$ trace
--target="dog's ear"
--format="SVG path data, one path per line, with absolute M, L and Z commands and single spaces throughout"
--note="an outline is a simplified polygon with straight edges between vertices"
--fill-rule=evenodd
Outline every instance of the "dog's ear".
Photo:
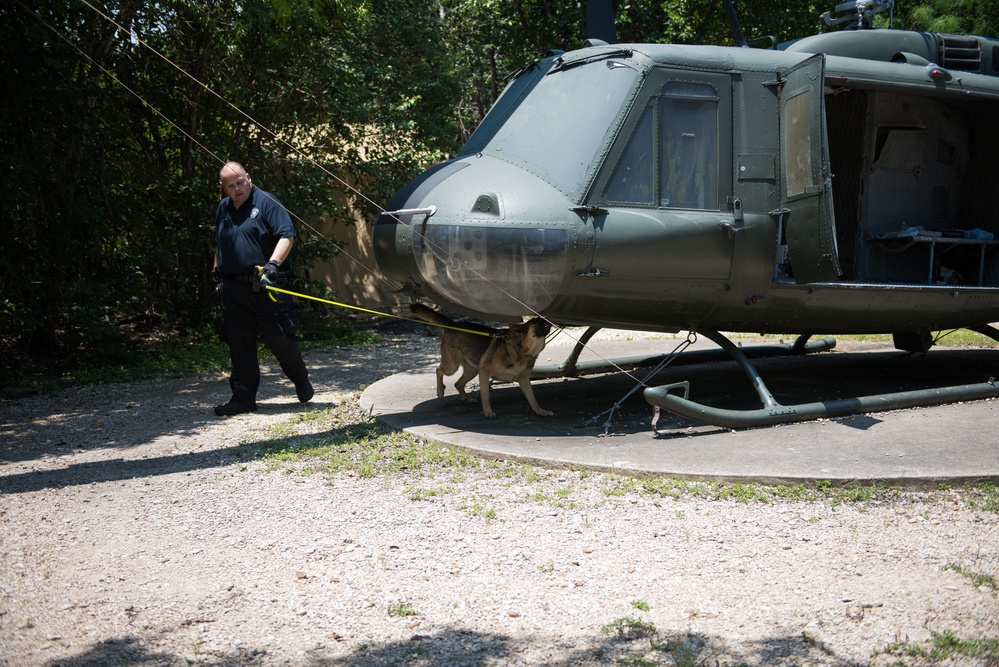
M 550 323 L 542 317 L 535 317 L 528 321 L 527 325 L 546 335 L 551 329 Z

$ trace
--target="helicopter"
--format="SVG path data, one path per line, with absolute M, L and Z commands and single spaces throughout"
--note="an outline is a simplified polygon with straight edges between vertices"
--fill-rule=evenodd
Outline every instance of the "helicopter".
M 817 334 L 891 334 L 896 349 L 925 354 L 933 344 L 932 331 L 966 328 L 999 340 L 999 228 L 992 201 L 999 136 L 999 40 L 977 36 L 938 34 L 870 27 L 874 15 L 893 9 L 893 0 L 846 1 L 820 17 L 831 30 L 765 48 L 749 48 L 730 1 L 725 2 L 737 46 L 615 43 L 609 3 L 587 15 L 605 17 L 581 49 L 553 52 L 517 72 L 458 154 L 415 178 L 392 197 L 372 228 L 375 258 L 384 275 L 403 292 L 472 318 L 509 323 L 539 313 L 556 326 L 588 327 L 565 365 L 534 370 L 539 377 L 620 370 L 618 361 L 580 369 L 578 352 L 599 328 L 701 334 L 717 344 L 748 376 L 762 404 L 759 409 L 729 410 L 695 402 L 685 382 L 644 389 L 645 399 L 655 407 L 700 422 L 740 428 L 995 396 L 999 389 L 993 379 L 973 384 L 792 405 L 777 402 L 746 353 L 721 332 L 797 335 L 787 352 L 798 354 L 836 344 L 808 340 Z

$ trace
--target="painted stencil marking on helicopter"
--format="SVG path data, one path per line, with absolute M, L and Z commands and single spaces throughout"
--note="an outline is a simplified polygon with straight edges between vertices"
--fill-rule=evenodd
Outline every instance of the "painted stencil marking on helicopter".
M 999 320 L 999 220 L 992 214 L 993 162 L 999 148 L 999 39 L 865 28 L 873 14 L 891 8 L 891 1 L 842 4 L 827 23 L 852 23 L 853 29 L 815 35 L 769 49 L 645 44 L 597 45 L 553 55 L 525 69 L 512 81 L 457 158 L 417 178 L 388 203 L 389 210 L 436 206 L 434 216 L 380 217 L 374 228 L 377 261 L 388 278 L 450 310 L 483 319 L 512 321 L 539 312 L 555 324 L 661 331 L 782 333 L 892 333 L 900 349 L 925 352 L 933 331 L 965 327 L 997 336 L 989 323 Z

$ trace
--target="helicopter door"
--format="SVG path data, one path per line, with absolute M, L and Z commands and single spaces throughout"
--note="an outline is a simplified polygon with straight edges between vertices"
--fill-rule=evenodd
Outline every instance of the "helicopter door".
M 782 212 L 780 222 L 790 258 L 790 271 L 797 283 L 836 281 L 840 276 L 828 159 L 823 82 L 824 56 L 817 54 L 781 74 L 784 81 L 779 94 L 779 119 L 780 127 Z M 778 265 L 784 260 L 778 256 Z

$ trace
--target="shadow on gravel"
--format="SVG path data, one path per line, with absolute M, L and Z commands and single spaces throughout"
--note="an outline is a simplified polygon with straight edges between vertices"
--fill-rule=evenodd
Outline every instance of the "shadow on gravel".
M 85 652 L 69 657 L 54 659 L 45 664 L 55 667 L 103 667 L 114 665 L 171 664 L 172 658 L 169 654 L 160 652 L 147 652 L 141 645 L 141 640 L 132 637 L 110 638 L 97 644 Z
M 106 667 L 132 665 L 185 665 L 194 664 L 212 667 L 239 667 L 245 665 L 260 665 L 267 664 L 263 658 L 264 654 L 241 650 L 223 655 L 214 654 L 210 655 L 192 653 L 188 656 L 175 655 L 168 652 L 146 650 L 143 639 L 135 636 L 107 638 L 83 653 L 67 657 L 54 659 L 46 663 L 50 667 Z
M 93 462 L 69 465 L 58 469 L 32 471 L 9 475 L 0 475 L 0 494 L 33 492 L 45 489 L 53 489 L 97 483 L 110 482 L 210 469 L 232 464 L 236 459 L 235 449 L 198 453 L 187 453 L 161 457 L 130 460 L 116 458 Z
M 327 657 L 322 647 L 308 651 L 297 664 L 309 667 L 380 667 L 386 665 L 480 667 L 502 660 L 510 660 L 519 664 L 553 667 L 582 667 L 610 665 L 765 665 L 806 664 L 830 667 L 853 667 L 857 662 L 836 655 L 832 650 L 804 633 L 798 636 L 774 636 L 736 646 L 716 637 L 688 632 L 667 633 L 647 632 L 632 627 L 622 634 L 600 635 L 579 648 L 579 642 L 540 640 L 529 637 L 515 637 L 450 628 L 433 635 L 415 635 L 407 641 L 360 645 L 350 654 Z M 139 637 L 109 638 L 80 654 L 48 661 L 50 667 L 103 667 L 109 665 L 177 665 L 194 663 L 210 667 L 272 664 L 277 657 L 259 649 L 240 649 L 230 653 L 200 652 L 185 656 L 147 650 Z
M 27 493 L 48 489 L 58 489 L 67 487 L 156 477 L 181 473 L 190 473 L 263 459 L 272 440 L 262 439 L 242 443 L 236 446 L 197 452 L 182 452 L 164 456 L 133 459 L 114 458 L 70 464 L 59 468 L 36 470 L 4 475 L 0 473 L 0 494 Z M 311 437 L 320 437 L 334 441 L 346 438 L 356 437 L 356 426 L 349 424 L 341 428 L 333 428 Z
M 541 665 L 548 667 L 580 667 L 604 665 L 755 665 L 804 664 L 844 667 L 857 665 L 855 661 L 837 656 L 832 650 L 803 633 L 799 636 L 775 636 L 733 647 L 722 639 L 695 633 L 659 633 L 652 629 L 646 632 L 639 628 L 631 627 L 622 634 L 601 635 L 579 647 L 577 642 L 538 640 L 529 637 L 513 638 L 508 636 L 453 629 L 445 630 L 435 635 L 414 635 L 409 641 L 359 647 L 350 655 L 334 658 L 322 658 L 322 650 L 310 652 L 307 664 L 311 667 L 349 666 L 354 667 L 375 667 L 385 665 L 447 665 L 451 667 L 476 667 L 492 664 L 497 660 L 510 660 L 518 664 Z
M 221 374 L 213 377 L 175 378 L 117 384 L 77 387 L 52 396 L 36 396 L 16 401 L 0 402 L 0 464 L 30 461 L 50 456 L 70 457 L 74 451 L 107 448 L 126 450 L 153 443 L 162 438 L 195 439 L 225 421 L 213 414 L 213 406 L 226 402 L 231 397 L 227 377 Z M 426 336 L 418 334 L 410 337 L 391 336 L 376 344 L 343 348 L 306 350 L 305 355 L 311 378 L 318 391 L 353 391 L 395 373 L 430 364 L 437 355 L 426 351 Z M 276 363 L 263 363 L 257 415 L 272 416 L 275 421 L 303 410 L 295 395 L 293 385 L 284 377 Z M 308 407 L 318 409 L 329 406 L 318 399 Z M 240 417 L 230 418 L 238 425 Z

